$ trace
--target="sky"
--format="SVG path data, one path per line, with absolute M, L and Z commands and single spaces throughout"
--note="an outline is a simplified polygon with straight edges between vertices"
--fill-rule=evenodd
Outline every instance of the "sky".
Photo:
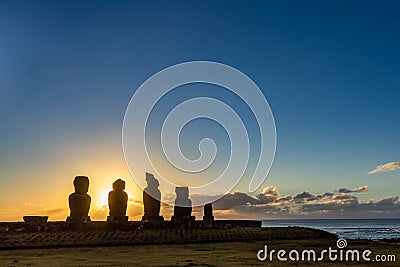
M 274 116 L 277 135 L 276 157 L 268 177 L 256 193 L 248 193 L 248 178 L 244 179 L 226 196 L 215 204 L 217 218 L 256 218 L 260 219 L 299 218 L 365 218 L 400 217 L 399 187 L 400 113 L 400 50 L 400 3 L 396 1 L 164 1 L 0 1 L 0 221 L 16 221 L 28 214 L 49 215 L 51 220 L 64 220 L 68 214 L 68 195 L 73 191 L 72 180 L 77 175 L 88 175 L 90 180 L 89 193 L 92 197 L 91 217 L 103 220 L 107 215 L 106 196 L 114 180 L 121 178 L 127 182 L 126 190 L 130 196 L 128 214 L 131 219 L 139 219 L 143 211 L 141 204 L 141 191 L 132 178 L 125 163 L 121 142 L 124 114 L 131 98 L 139 86 L 151 76 L 165 68 L 179 63 L 197 60 L 215 61 L 231 66 L 243 72 L 256 83 L 268 101 Z M 200 119 L 182 135 L 182 150 L 189 157 L 196 157 L 198 140 L 211 135 L 220 146 L 220 152 L 230 152 L 224 131 L 218 125 Z M 210 94 L 221 99 L 225 96 L 209 86 L 197 87 L 194 94 Z M 168 96 L 173 104 L 185 98 L 190 88 Z M 245 119 L 249 110 L 225 95 L 227 103 L 233 103 Z M 217 172 L 227 162 L 223 154 L 218 156 Z M 172 209 L 164 205 L 162 213 L 168 218 Z M 157 137 L 155 123 L 149 135 Z M 250 125 L 249 132 L 254 134 L 251 119 L 246 119 Z M 174 197 L 165 191 L 165 198 Z M 252 146 L 257 149 L 257 139 Z

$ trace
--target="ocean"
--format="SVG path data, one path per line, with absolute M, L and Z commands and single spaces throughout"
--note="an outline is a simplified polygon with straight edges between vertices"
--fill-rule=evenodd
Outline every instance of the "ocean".
M 390 239 L 400 239 L 400 219 L 318 219 L 314 220 L 268 220 L 262 221 L 262 227 L 279 227 L 298 226 L 318 229 L 327 231 L 338 235 L 339 238 L 352 239 L 367 239 L 371 240 Z

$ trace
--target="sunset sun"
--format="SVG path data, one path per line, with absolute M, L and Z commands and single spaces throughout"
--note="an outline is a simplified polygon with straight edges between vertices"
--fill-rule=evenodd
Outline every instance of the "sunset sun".
M 110 190 L 109 188 L 105 188 L 101 189 L 101 190 L 99 194 L 98 193 L 99 197 L 97 201 L 96 200 L 96 205 L 100 207 L 107 206 L 108 204 L 108 194 Z

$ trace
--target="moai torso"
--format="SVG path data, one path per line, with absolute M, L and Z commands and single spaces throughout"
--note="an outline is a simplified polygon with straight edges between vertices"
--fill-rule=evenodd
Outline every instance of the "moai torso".
M 75 177 L 74 182 L 75 192 L 71 194 L 70 193 L 69 199 L 70 217 L 74 217 L 72 218 L 79 217 L 88 217 L 89 209 L 90 209 L 91 197 L 87 194 L 89 185 L 89 181 L 88 177 L 84 176 L 79 176 Z
M 203 220 L 206 221 L 213 221 L 214 219 L 212 205 L 213 204 L 209 203 L 204 206 L 204 211 Z
M 125 216 L 126 214 L 127 207 L 128 197 L 127 193 L 124 191 L 125 187 L 125 183 L 123 180 L 119 179 L 113 183 L 113 190 L 109 193 L 108 198 L 109 210 L 109 215 L 112 216 Z
M 177 198 L 175 199 L 174 214 L 174 219 L 179 220 L 187 219 L 191 217 L 192 209 L 192 203 L 190 199 L 189 200 L 188 188 L 186 187 L 177 187 L 175 191 L 176 191 Z
M 207 217 L 212 217 L 213 215 L 212 205 L 213 204 L 209 203 L 205 205 L 204 208 L 204 216 Z
M 153 174 L 150 173 L 146 173 L 146 175 L 147 187 L 144 189 L 143 194 L 144 214 L 142 218 L 142 221 L 154 222 L 159 222 L 164 221 L 163 217 L 159 215 L 160 213 L 160 209 L 161 193 L 159 189 L 158 188 L 159 184 L 157 179 L 155 178 Z
M 159 216 L 160 210 L 160 201 L 157 199 L 160 199 L 161 195 L 160 191 L 157 188 L 156 193 L 158 192 L 158 198 L 156 194 L 155 198 L 148 194 L 146 190 L 149 188 L 146 188 L 143 192 L 144 215 L 145 216 L 150 217 Z
M 87 194 L 83 194 L 72 193 L 69 197 L 70 216 L 75 217 L 84 217 L 88 216 L 89 210 L 90 209 L 91 197 Z

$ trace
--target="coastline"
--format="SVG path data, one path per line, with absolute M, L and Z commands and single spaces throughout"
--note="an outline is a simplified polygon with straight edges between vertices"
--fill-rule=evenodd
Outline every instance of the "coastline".
M 362 239 L 373 240 L 381 240 L 385 239 L 389 240 L 394 239 L 400 239 L 400 219 L 396 218 L 368 219 L 308 219 L 286 220 L 262 220 L 262 227 L 276 227 L 295 226 L 319 229 L 338 235 L 341 238 L 356 240 Z

